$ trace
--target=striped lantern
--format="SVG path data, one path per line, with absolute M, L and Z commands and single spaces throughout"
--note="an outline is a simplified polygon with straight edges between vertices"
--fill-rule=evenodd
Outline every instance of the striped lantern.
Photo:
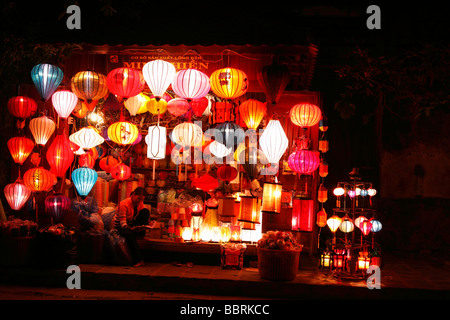
M 69 140 L 77 145 L 82 149 L 86 151 L 99 145 L 103 143 L 104 142 L 104 138 L 92 127 L 84 127 L 69 136 Z
M 24 162 L 32 152 L 35 145 L 34 141 L 28 138 L 22 136 L 20 137 L 14 137 L 9 139 L 7 143 L 8 148 L 13 159 L 16 164 L 21 165 L 24 163 Z
M 52 172 L 58 177 L 64 177 L 67 171 L 71 165 L 74 159 L 74 154 L 70 146 L 70 142 L 65 134 L 58 134 L 54 139 L 48 149 L 46 153 L 46 157 L 51 169 L 49 170 Z
M 347 233 L 349 233 L 353 231 L 354 229 L 354 225 L 352 221 L 347 217 L 344 217 L 344 218 L 339 226 L 339 228 L 342 232 Z
M 245 138 L 245 133 L 242 127 L 235 123 L 230 121 L 225 121 L 225 122 L 218 124 L 216 128 L 222 135 L 222 144 L 223 144 L 227 147 L 232 149 L 233 150 L 238 147 L 238 146 Z
M 219 142 L 215 141 L 214 141 L 209 144 L 209 149 L 212 154 L 218 158 L 222 158 L 228 156 L 231 152 L 232 151 L 231 148 L 228 148 L 223 144 Z
M 248 89 L 248 78 L 246 74 L 241 70 L 233 68 L 223 68 L 215 71 L 211 74 L 210 78 L 210 82 L 211 90 L 218 96 L 224 99 L 232 100 L 246 93 Z
M 293 124 L 302 127 L 310 127 L 316 125 L 320 120 L 322 116 L 321 111 L 319 107 L 313 104 L 307 103 L 302 103 L 294 106 L 290 109 L 290 118 Z
M 238 221 L 251 223 L 254 224 L 259 224 L 260 222 L 260 206 L 258 202 L 258 198 L 257 197 L 249 196 L 240 196 L 240 210 L 239 214 Z
M 25 173 L 23 179 L 24 183 L 31 191 L 35 192 L 48 191 L 52 187 L 55 182 L 55 175 L 48 170 L 41 167 L 37 167 L 29 169 Z
M 129 112 L 131 116 L 134 116 L 139 113 L 147 112 L 147 104 L 149 100 L 150 100 L 148 96 L 144 95 L 141 91 L 141 93 L 135 96 L 128 98 L 124 103 L 125 107 Z
M 237 169 L 229 165 L 223 165 L 217 169 L 217 176 L 220 180 L 228 183 L 236 178 L 238 173 Z
M 166 146 L 167 137 L 166 132 L 166 128 L 161 126 L 149 126 L 147 136 L 145 137 L 145 141 L 147 145 L 147 158 L 156 160 L 165 158 Z
M 24 181 L 19 178 L 13 183 L 9 184 L 5 186 L 4 190 L 4 194 L 7 201 L 9 205 L 12 210 L 20 210 L 24 205 L 30 196 L 32 191 L 22 182 Z
M 55 122 L 51 119 L 45 116 L 41 116 L 36 118 L 31 119 L 29 124 L 29 128 L 35 140 L 36 144 L 43 146 L 45 145 L 55 130 L 56 126 Z
M 124 163 L 122 162 L 112 167 L 110 172 L 112 177 L 117 180 L 119 181 L 123 181 L 128 179 L 131 175 L 131 168 Z
M 177 95 L 182 98 L 189 100 L 198 99 L 206 96 L 210 90 L 210 82 L 208 76 L 204 73 L 195 69 L 186 69 L 177 72 L 174 77 L 172 84 L 172 88 Z
M 127 121 L 121 121 L 111 124 L 108 128 L 108 137 L 114 142 L 120 145 L 126 145 L 131 144 L 138 138 L 139 131 L 136 125 L 131 123 Z
M 380 221 L 376 219 L 372 218 L 371 217 L 370 221 L 372 224 L 371 231 L 377 233 L 375 232 L 379 232 L 382 228 L 382 225 Z
M 288 160 L 288 164 L 291 169 L 295 172 L 301 174 L 311 174 L 318 168 L 320 163 L 320 159 L 319 152 L 306 150 L 301 149 L 294 152 L 289 156 Z
M 288 146 L 289 141 L 283 129 L 279 120 L 270 120 L 270 121 L 264 131 L 260 137 L 259 143 L 261 148 L 265 155 L 269 163 L 277 164 Z
M 342 221 L 337 215 L 334 215 L 328 219 L 327 220 L 327 224 L 330 229 L 333 233 L 335 233 L 339 227 Z
M 34 115 L 37 110 L 37 105 L 36 101 L 31 98 L 24 96 L 17 96 L 9 99 L 7 104 L 9 112 L 15 117 L 19 118 L 20 119 L 24 119 Z
M 63 71 L 59 67 L 49 64 L 38 64 L 33 67 L 31 73 L 31 78 L 43 101 L 48 101 L 52 95 L 56 90 L 60 84 L 63 79 Z
M 106 97 L 108 93 L 108 89 L 106 81 L 106 76 L 97 72 L 91 71 L 82 71 L 77 73 L 72 77 L 71 82 L 71 88 L 74 94 L 79 98 L 84 101 L 91 112 L 99 100 Z
M 200 146 L 202 142 L 203 138 L 203 133 L 202 129 L 199 125 L 187 122 L 179 124 L 173 129 L 171 137 L 174 143 L 184 147 Z
M 76 169 L 72 172 L 72 180 L 78 193 L 82 197 L 86 197 L 89 193 L 93 187 L 97 180 L 98 176 L 96 171 L 92 169 L 85 167 L 80 168 Z
M 78 97 L 72 92 L 68 90 L 62 90 L 55 92 L 52 96 L 52 104 L 59 116 L 61 118 L 65 119 L 69 117 L 77 105 L 78 101 Z
M 183 98 L 175 98 L 170 100 L 167 104 L 167 109 L 169 113 L 177 117 L 181 116 L 185 114 L 189 111 L 190 106 L 188 100 L 187 100 Z
M 266 113 L 267 109 L 266 104 L 254 99 L 250 99 L 243 102 L 239 107 L 239 111 L 242 118 L 247 127 L 247 128 L 256 130 L 264 117 Z
M 107 85 L 110 92 L 124 99 L 126 99 L 137 95 L 143 91 L 145 86 L 145 81 L 141 72 L 135 69 L 124 67 L 114 69 L 108 73 L 106 80 Z
M 70 198 L 64 195 L 60 194 L 54 194 L 56 195 L 51 195 L 46 197 L 44 202 L 46 211 L 51 214 L 52 218 L 53 216 L 54 223 L 61 223 L 65 215 L 69 209 L 70 207 L 71 202 Z
M 143 76 L 149 88 L 157 100 L 161 99 L 168 88 L 172 82 L 176 73 L 176 70 L 173 64 L 163 60 L 154 60 L 145 64 L 142 69 Z

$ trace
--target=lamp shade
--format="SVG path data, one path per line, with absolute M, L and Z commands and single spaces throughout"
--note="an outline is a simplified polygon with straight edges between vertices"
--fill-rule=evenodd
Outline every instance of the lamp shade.
M 240 199 L 240 211 L 238 219 L 238 221 L 253 223 L 259 224 L 260 222 L 260 206 L 258 202 L 258 198 L 257 197 L 247 196 L 241 196 Z
M 154 60 L 145 64 L 142 69 L 143 76 L 149 88 L 153 94 L 158 101 L 162 97 L 172 82 L 175 76 L 176 70 L 173 64 L 163 60 Z
M 266 104 L 254 99 L 249 99 L 240 104 L 239 109 L 240 114 L 243 120 L 247 127 L 247 128 L 256 130 L 264 117 L 266 113 L 267 109 Z
M 292 153 L 288 158 L 288 164 L 291 169 L 295 172 L 302 174 L 310 174 L 314 172 L 319 166 L 320 162 L 320 156 L 319 152 L 307 150 L 300 149 Z
M 46 153 L 46 157 L 49 164 L 52 172 L 58 177 L 64 177 L 67 171 L 71 165 L 74 159 L 74 155 L 72 150 L 70 146 L 70 142 L 68 138 L 63 134 L 58 134 L 53 140 L 48 149 Z
M 131 175 L 131 168 L 122 162 L 112 167 L 110 172 L 113 178 L 119 181 L 127 180 Z
M 20 136 L 22 137 L 14 137 L 9 139 L 7 143 L 8 148 L 13 159 L 16 164 L 21 165 L 23 164 L 25 160 L 26 160 L 33 150 L 35 143 L 30 139 L 26 137 Z
M 31 75 L 32 80 L 43 101 L 48 101 L 52 95 L 56 90 L 60 84 L 63 78 L 63 71 L 58 67 L 51 64 L 37 64 L 32 68 Z
M 164 159 L 165 157 L 167 137 L 167 132 L 166 127 L 159 126 L 155 125 L 156 126 L 149 126 L 147 136 L 145 137 L 145 141 L 147 145 L 147 158 L 152 159 Z
M 53 185 L 55 181 L 55 175 L 48 170 L 41 167 L 36 167 L 28 170 L 24 173 L 23 179 L 24 183 L 31 191 L 36 192 L 46 191 L 50 189 Z
M 45 145 L 55 130 L 56 126 L 55 122 L 51 119 L 45 116 L 35 118 L 31 119 L 29 123 L 29 128 L 35 140 L 36 144 L 43 146 Z
M 262 205 L 261 211 L 269 213 L 281 213 L 281 205 L 282 185 L 280 184 L 266 182 L 263 186 Z
M 233 180 L 237 177 L 237 169 L 229 165 L 223 165 L 217 169 L 217 176 L 220 180 L 225 182 L 229 182 Z
M 210 82 L 211 90 L 218 96 L 224 99 L 232 100 L 242 95 L 247 92 L 248 88 L 248 78 L 246 74 L 241 70 L 233 68 L 223 68 L 215 71 L 211 74 L 210 78 Z
M 120 145 L 126 145 L 131 144 L 138 138 L 139 131 L 136 125 L 131 123 L 127 121 L 121 121 L 111 124 L 108 128 L 108 136 L 110 140 Z
M 65 215 L 70 207 L 71 202 L 70 198 L 64 195 L 60 194 L 54 194 L 56 195 L 51 195 L 46 197 L 44 202 L 45 204 L 45 208 L 48 213 L 50 213 L 54 220 L 54 223 L 61 223 Z
M 190 107 L 189 103 L 186 99 L 182 98 L 175 98 L 170 100 L 167 104 L 167 108 L 168 112 L 177 117 L 181 116 L 188 112 Z
M 72 180 L 79 195 L 83 197 L 87 196 L 93 187 L 97 180 L 98 176 L 96 171 L 92 169 L 84 167 L 80 167 L 82 168 L 75 169 L 72 173 Z
M 186 69 L 177 72 L 174 77 L 172 84 L 172 88 L 175 93 L 180 97 L 188 100 L 197 99 L 205 96 L 210 90 L 210 82 L 208 76 L 204 73 L 195 69 Z
M 81 149 L 85 150 L 85 151 L 95 147 L 96 146 L 101 144 L 104 142 L 104 138 L 92 127 L 84 127 L 69 136 L 69 140 L 78 145 Z
M 277 120 L 270 120 L 270 121 L 264 131 L 260 137 L 260 146 L 266 157 L 269 163 L 278 163 L 285 151 L 288 146 L 288 139 L 282 127 L 280 122 Z
M 319 107 L 313 104 L 307 103 L 302 103 L 294 106 L 290 109 L 290 118 L 293 124 L 302 127 L 310 127 L 316 125 L 320 120 L 322 115 L 321 111 Z
M 113 69 L 109 72 L 106 79 L 107 86 L 110 92 L 122 98 L 126 99 L 130 97 L 135 96 L 142 92 L 145 86 L 145 81 L 141 72 L 135 69 L 125 67 Z
M 222 123 L 221 123 L 216 126 L 216 129 L 221 133 L 222 137 L 222 144 L 223 144 L 227 147 L 232 149 L 233 150 L 243 141 L 245 137 L 245 133 L 242 127 L 235 123 L 230 121 L 226 121 Z
M 79 98 L 85 102 L 91 112 L 92 111 L 97 102 L 101 99 L 106 97 L 108 93 L 108 87 L 106 81 L 106 76 L 100 73 L 92 71 L 82 71 L 77 73 L 72 77 L 71 82 L 71 88 L 74 94 Z
M 9 205 L 12 210 L 20 210 L 24 205 L 30 196 L 31 195 L 31 191 L 23 182 L 20 178 L 14 182 L 5 186 L 4 191 L 5 197 Z
M 184 147 L 198 146 L 202 143 L 203 137 L 203 132 L 201 127 L 196 124 L 190 123 L 180 123 L 173 129 L 171 137 L 173 142 Z
M 15 117 L 22 119 L 24 119 L 34 115 L 37 110 L 37 105 L 36 101 L 31 98 L 24 96 L 17 96 L 9 99 L 7 104 L 9 112 Z

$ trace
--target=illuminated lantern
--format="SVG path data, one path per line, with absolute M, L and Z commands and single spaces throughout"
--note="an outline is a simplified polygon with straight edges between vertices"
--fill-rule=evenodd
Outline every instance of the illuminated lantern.
M 275 105 L 279 100 L 286 87 L 289 82 L 290 76 L 290 72 L 288 66 L 275 63 L 263 67 L 260 73 L 258 73 L 258 81 L 262 88 L 269 102 Z
M 263 186 L 262 204 L 261 211 L 268 213 L 281 213 L 281 204 L 282 186 L 281 184 L 265 182 Z
M 166 128 L 161 126 L 149 126 L 147 135 L 145 139 L 147 146 L 147 158 L 152 159 L 165 159 L 166 143 L 167 138 L 166 133 Z
M 54 174 L 47 170 L 42 167 L 37 167 L 29 169 L 25 173 L 23 179 L 24 183 L 31 191 L 36 192 L 46 191 L 50 189 L 53 185 L 55 181 L 55 177 Z
M 85 167 L 80 168 L 76 169 L 72 172 L 72 180 L 78 193 L 82 197 L 86 197 L 89 193 L 96 182 L 98 177 L 97 173 L 95 170 Z
M 209 92 L 210 88 L 210 82 L 208 77 L 206 74 L 195 69 L 186 69 L 177 72 L 174 77 L 172 84 L 172 88 L 175 93 L 180 97 L 189 100 L 198 99 L 204 97 Z
M 112 167 L 110 172 L 113 178 L 119 181 L 127 180 L 131 175 L 131 168 L 123 163 L 120 163 Z
M 216 129 L 222 134 L 222 142 L 226 147 L 234 149 L 236 147 L 243 141 L 245 137 L 245 133 L 242 127 L 235 123 L 230 121 L 226 121 L 217 125 Z
M 354 229 L 354 225 L 351 220 L 347 217 L 344 217 L 344 218 L 339 226 L 339 228 L 341 231 L 345 233 L 349 233 L 353 231 Z
M 67 171 L 71 165 L 74 159 L 74 154 L 70 146 L 70 142 L 68 138 L 63 134 L 58 134 L 54 139 L 48 149 L 46 153 L 46 157 L 49 164 L 52 172 L 58 177 L 64 177 Z
M 231 230 L 228 224 L 225 224 L 221 226 L 220 231 L 221 231 L 220 242 L 225 243 L 229 242 L 231 239 Z
M 270 121 L 264 131 L 260 137 L 259 143 L 261 148 L 265 155 L 269 163 L 278 163 L 281 157 L 284 153 L 287 147 L 289 142 L 287 137 L 282 127 L 280 122 L 277 120 L 270 120 Z
M 336 232 L 340 225 L 342 220 L 338 216 L 334 215 L 327 220 L 327 224 L 331 231 L 334 233 Z
M 248 78 L 246 74 L 242 71 L 238 69 L 232 68 L 223 68 L 215 71 L 211 74 L 210 79 L 211 90 L 219 97 L 228 100 L 232 100 L 242 95 L 247 92 L 248 86 Z
M 208 106 L 209 102 L 209 100 L 205 97 L 204 97 L 197 99 L 193 99 L 191 102 L 191 108 L 194 113 L 196 117 L 201 117 L 205 111 Z
M 63 78 L 63 71 L 59 67 L 49 64 L 38 64 L 33 67 L 31 72 L 31 76 L 32 80 L 40 95 L 43 101 L 48 101 L 49 99 L 56 90 L 60 84 Z
M 99 100 L 106 97 L 108 93 L 108 88 L 106 78 L 106 76 L 97 72 L 91 71 L 82 71 L 77 73 L 72 77 L 71 82 L 71 88 L 74 94 L 83 101 L 84 101 L 88 110 L 92 111 Z
M 9 184 L 5 186 L 4 191 L 5 197 L 8 203 L 12 210 L 20 210 L 24 205 L 30 196 L 31 195 L 31 191 L 23 182 L 19 177 L 14 183 Z
M 31 119 L 29 125 L 30 130 L 35 140 L 36 144 L 43 146 L 45 145 L 55 130 L 56 126 L 55 122 L 49 118 L 45 116 L 35 118 Z
M 223 144 L 216 141 L 214 141 L 208 145 L 209 147 L 210 152 L 215 156 L 219 158 L 221 158 L 225 157 L 231 153 L 231 148 L 228 148 Z
M 324 209 L 321 209 L 317 214 L 316 220 L 316 224 L 320 227 L 323 227 L 327 225 L 327 215 Z
M 358 269 L 362 270 L 364 271 L 368 269 L 370 265 L 370 256 L 369 258 L 366 252 L 361 252 L 359 253 L 358 262 Z
M 106 156 L 99 161 L 99 165 L 101 169 L 108 173 L 110 173 L 110 172 L 112 168 L 113 167 L 119 163 L 119 160 L 118 160 L 112 156 Z
M 37 110 L 37 105 L 36 101 L 31 98 L 24 96 L 18 96 L 11 98 L 8 100 L 8 104 L 7 104 L 9 112 L 15 117 L 19 118 L 20 119 L 24 119 L 34 115 Z
M 375 233 L 380 231 L 382 229 L 382 225 L 380 221 L 373 218 L 371 220 L 370 218 L 371 225 L 372 223 L 371 231 Z
M 46 197 L 45 202 L 45 207 L 47 212 L 50 213 L 54 220 L 54 223 L 61 223 L 65 215 L 70 207 L 71 202 L 70 198 L 64 195 L 60 194 L 55 194 L 57 195 L 51 195 Z
M 142 92 L 145 86 L 145 81 L 141 72 L 137 70 L 130 68 L 125 67 L 114 69 L 107 74 L 106 80 L 107 86 L 111 93 L 119 97 L 126 99 L 137 95 Z
M 208 174 L 205 174 L 200 177 L 193 180 L 191 184 L 193 187 L 198 188 L 204 191 L 205 192 L 207 192 L 215 190 L 218 186 L 218 179 L 214 178 Z
M 360 223 L 360 229 L 363 235 L 366 236 L 369 234 L 372 228 L 372 222 L 369 220 L 365 220 Z
M 326 159 L 322 159 L 322 160 L 319 165 L 319 173 L 320 177 L 324 178 L 325 177 L 328 175 L 328 163 L 324 160 Z
M 173 64 L 163 60 L 154 60 L 145 64 L 142 69 L 143 76 L 149 88 L 157 100 L 161 99 L 163 95 L 172 82 L 175 76 L 176 70 Z
M 177 98 L 170 100 L 167 104 L 167 108 L 168 112 L 177 117 L 180 116 L 184 115 L 185 113 L 189 111 L 189 103 L 186 99 L 182 98 Z
M 136 125 L 131 123 L 127 121 L 121 121 L 111 124 L 108 128 L 108 137 L 114 142 L 120 145 L 126 145 L 131 144 L 137 139 L 139 131 Z
M 13 159 L 16 164 L 21 165 L 23 164 L 25 160 L 26 160 L 33 150 L 35 144 L 31 139 L 21 136 L 23 137 L 14 137 L 9 139 L 7 143 L 8 148 Z
M 356 227 L 361 228 L 361 223 L 365 220 L 367 220 L 367 218 L 363 216 L 359 216 L 359 217 L 355 219 L 355 223 Z
M 326 251 L 321 254 L 321 258 L 320 261 L 321 267 L 327 268 L 331 266 L 331 261 L 332 261 L 330 253 L 327 251 Z
M 225 182 L 229 182 L 233 180 L 237 177 L 237 169 L 229 165 L 223 165 L 217 169 L 217 176 L 220 180 Z
M 199 125 L 187 122 L 179 124 L 173 129 L 171 137 L 173 142 L 181 146 L 185 147 L 198 146 L 202 143 L 203 137 L 203 133 L 202 129 Z
M 342 269 L 344 265 L 345 250 L 342 250 L 336 249 L 333 255 L 332 262 L 333 260 L 333 267 L 337 269 Z
M 85 154 L 81 154 L 78 159 L 78 163 L 80 167 L 87 167 L 92 169 L 94 167 L 95 163 L 95 159 L 88 153 L 83 153 Z
M 66 90 L 62 90 L 55 92 L 52 96 L 52 104 L 59 116 L 59 117 L 64 119 L 68 118 L 76 106 L 78 102 L 78 98 L 73 92 Z
M 302 127 L 309 127 L 313 126 L 317 124 L 321 118 L 322 114 L 320 108 L 315 105 L 307 103 L 303 103 L 295 105 L 291 108 L 290 113 L 290 118 L 293 124 Z
M 297 224 L 292 226 L 293 229 L 297 229 L 300 231 L 311 232 L 313 231 L 314 217 L 314 200 L 306 200 L 302 199 L 294 198 L 292 202 L 292 217 L 296 219 Z
M 139 93 L 138 95 L 128 98 L 124 103 L 124 104 L 126 108 L 129 112 L 131 116 L 135 116 L 139 111 L 142 108 L 144 108 L 146 113 L 147 109 L 147 102 L 151 99 L 142 93 Z
M 302 174 L 311 174 L 319 167 L 320 161 L 320 157 L 319 152 L 307 150 L 300 149 L 292 153 L 288 158 L 288 164 L 291 169 L 295 172 Z
M 319 139 L 319 143 L 318 148 L 320 152 L 325 153 L 329 150 L 329 145 L 328 140 L 325 140 L 327 139 L 323 137 Z
M 156 98 L 150 98 L 146 103 L 147 111 L 154 115 L 160 115 L 164 114 L 167 110 L 167 107 L 168 103 L 165 99 L 161 99 L 157 100 Z M 138 111 L 138 113 L 142 113 L 140 112 Z
M 348 190 L 347 193 L 349 197 L 353 199 L 353 197 L 354 199 L 356 195 L 356 191 L 354 190 Z
M 377 192 L 376 193 L 376 189 L 372 188 L 368 188 L 370 189 L 367 189 L 367 193 L 370 197 L 375 196 Z
M 317 200 L 322 203 L 326 202 L 327 200 L 327 190 L 322 184 L 319 186 Z
M 104 138 L 92 127 L 84 127 L 69 136 L 69 140 L 71 141 L 77 145 L 82 149 L 86 151 L 99 145 L 103 143 L 104 142 Z
M 256 130 L 264 117 L 267 111 L 266 104 L 254 99 L 249 99 L 240 104 L 239 109 L 240 114 L 247 127 L 247 128 Z
M 84 118 L 86 115 L 88 110 L 88 106 L 83 102 L 80 99 L 77 104 L 77 105 L 72 113 L 74 115 L 79 118 Z
M 364 197 L 368 195 L 368 191 L 365 189 L 361 189 L 360 194 L 363 198 Z
M 238 221 L 246 222 L 255 224 L 259 224 L 260 222 L 260 206 L 258 202 L 258 198 L 257 197 L 249 196 L 240 196 L 240 209 Z
M 323 132 L 326 132 L 328 129 L 328 121 L 322 117 L 323 118 L 319 120 L 319 130 Z

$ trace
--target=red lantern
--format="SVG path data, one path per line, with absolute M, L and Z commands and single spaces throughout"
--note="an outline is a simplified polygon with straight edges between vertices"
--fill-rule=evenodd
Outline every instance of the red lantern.
M 319 187 L 318 191 L 318 195 L 317 200 L 322 203 L 326 202 L 327 200 L 327 190 L 322 183 Z
M 274 63 L 275 64 L 264 66 L 261 71 L 258 75 L 258 81 L 261 86 L 262 87 L 267 98 L 270 103 L 275 104 L 277 103 L 289 82 L 290 72 L 288 66 Z
M 313 231 L 314 217 L 314 201 L 312 200 L 297 199 L 293 199 L 292 208 L 292 212 L 293 222 L 295 218 L 297 224 L 292 226 L 293 229 L 297 229 L 300 231 L 310 232 Z
M 10 139 L 9 139 L 7 143 L 8 148 L 13 159 L 16 164 L 21 165 L 22 165 L 27 158 L 31 153 L 33 150 L 35 144 L 31 139 L 24 137 L 14 137 Z
M 291 169 L 295 172 L 302 174 L 310 174 L 315 171 L 318 167 L 320 163 L 320 159 L 319 152 L 306 150 L 297 150 L 290 155 L 288 159 L 288 164 Z
M 47 196 L 45 200 L 45 207 L 47 212 L 49 212 L 54 219 L 54 223 L 59 223 L 61 222 L 70 206 L 71 202 L 70 198 L 64 195 L 60 194 L 56 194 L 56 195 Z
M 67 171 L 72 163 L 74 159 L 74 155 L 70 145 L 69 139 L 63 134 L 58 134 L 54 139 L 47 151 L 46 156 L 48 162 L 50 166 L 52 172 L 58 177 L 64 177 Z
M 23 182 L 20 178 L 13 183 L 9 184 L 5 186 L 4 191 L 5 197 L 12 210 L 20 210 L 26 202 L 31 195 L 31 191 Z
M 370 232 L 372 228 L 372 224 L 370 220 L 365 220 L 360 223 L 360 229 L 364 236 L 367 236 Z
M 130 68 L 125 67 L 123 68 L 118 68 L 114 69 L 108 73 L 106 81 L 109 90 L 115 95 L 125 99 L 130 97 L 135 96 L 142 92 L 145 86 L 145 81 L 141 72 L 137 70 Z
M 316 224 L 320 227 L 323 227 L 327 225 L 327 215 L 324 209 L 321 209 L 317 214 L 316 220 Z
M 173 115 L 177 117 L 184 115 L 185 113 L 189 111 L 189 103 L 186 99 L 182 98 L 177 98 L 170 100 L 167 104 L 167 110 Z
M 290 118 L 293 124 L 302 127 L 310 127 L 316 125 L 320 120 L 322 115 L 321 111 L 319 107 L 315 105 L 307 103 L 298 104 L 291 108 L 290 113 Z
M 113 178 L 119 181 L 127 180 L 131 175 L 131 168 L 123 163 L 120 163 L 111 168 L 111 172 L 110 172 Z
M 217 171 L 217 175 L 219 179 L 225 182 L 229 182 L 233 180 L 237 177 L 237 169 L 229 165 L 222 165 Z
M 78 161 L 79 165 L 82 167 L 87 167 L 93 169 L 93 168 L 95 164 L 95 159 L 89 153 L 85 153 L 81 155 L 80 154 Z
M 112 156 L 108 156 L 103 158 L 99 161 L 99 165 L 101 169 L 108 173 L 110 173 L 112 168 L 118 164 L 119 164 L 119 160 L 118 160 Z
M 196 188 L 198 188 L 206 192 L 212 191 L 218 187 L 218 179 L 214 178 L 208 174 L 206 174 L 194 180 L 193 180 L 191 185 Z
M 55 181 L 55 175 L 48 170 L 47 170 L 42 167 L 36 167 L 26 171 L 23 178 L 24 183 L 31 191 L 35 192 L 46 191 L 50 189 L 53 185 Z
M 209 103 L 209 101 L 206 97 L 202 97 L 202 98 L 192 100 L 191 103 L 191 107 L 196 117 L 201 117 L 206 109 Z
M 253 99 L 249 99 L 241 104 L 239 107 L 240 114 L 248 129 L 257 129 L 267 110 L 265 103 Z
M 36 101 L 28 97 L 24 96 L 18 96 L 10 99 L 9 98 L 8 105 L 8 109 L 11 114 L 15 117 L 22 119 L 28 118 L 29 117 L 33 115 L 37 110 L 37 105 Z
M 320 177 L 326 177 L 328 174 L 328 163 L 327 163 L 324 158 L 320 163 L 319 166 L 319 173 Z

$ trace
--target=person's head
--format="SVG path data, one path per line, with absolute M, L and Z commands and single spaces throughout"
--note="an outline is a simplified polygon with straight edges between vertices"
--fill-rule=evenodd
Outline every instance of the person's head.
M 134 206 L 136 206 L 140 203 L 144 201 L 147 194 L 146 190 L 142 187 L 137 187 L 130 195 L 130 197 Z

